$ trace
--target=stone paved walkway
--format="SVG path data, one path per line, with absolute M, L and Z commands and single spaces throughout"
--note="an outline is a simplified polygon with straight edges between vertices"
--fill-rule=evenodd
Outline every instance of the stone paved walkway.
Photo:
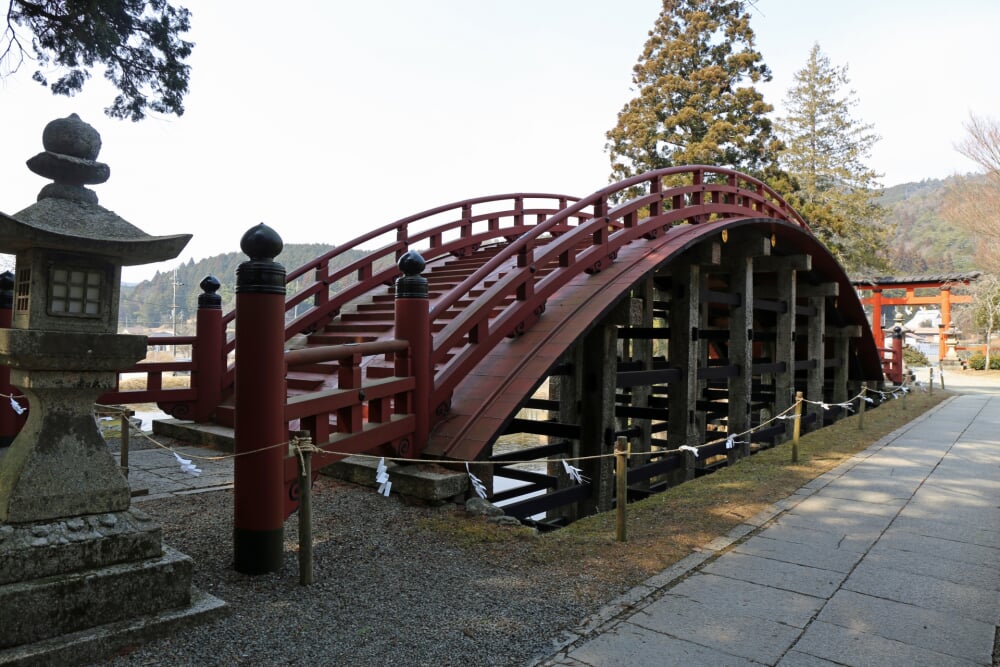
M 784 501 L 613 602 L 578 629 L 557 640 L 558 650 L 533 664 L 546 666 L 727 665 L 772 665 L 789 666 L 852 665 L 906 666 L 991 665 L 1000 613 L 1000 390 L 977 381 L 968 394 L 957 396 L 809 484 Z
M 221 452 L 194 446 L 180 446 L 175 442 L 170 444 L 181 457 L 192 462 L 201 472 L 196 476 L 184 471 L 171 451 L 146 444 L 142 449 L 130 450 L 129 455 L 129 480 L 133 494 L 133 502 L 141 502 L 178 494 L 185 494 L 216 490 L 233 487 L 233 459 L 227 457 L 217 461 L 201 458 L 205 457 L 226 456 Z M 114 449 L 113 455 L 117 461 L 121 453 Z M 133 435 L 133 440 L 139 440 L 142 435 Z

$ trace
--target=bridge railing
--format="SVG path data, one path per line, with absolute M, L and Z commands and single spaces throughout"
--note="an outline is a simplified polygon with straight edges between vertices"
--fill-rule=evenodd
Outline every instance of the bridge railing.
M 366 343 L 313 347 L 285 352 L 286 370 L 308 370 L 312 365 L 336 362 L 337 387 L 298 394 L 286 399 L 284 417 L 291 431 L 307 431 L 318 450 L 312 455 L 312 467 L 318 469 L 343 458 L 345 454 L 369 452 L 381 446 L 391 447 L 386 456 L 407 450 L 402 441 L 410 439 L 415 428 L 415 380 L 412 373 L 409 342 L 402 340 L 388 340 Z M 293 491 L 298 478 L 297 460 L 290 457 L 285 459 L 286 517 L 296 506 L 296 495 Z M 363 377 L 362 364 L 365 357 L 381 357 L 393 367 L 394 376 L 376 379 Z
M 101 402 L 127 404 L 148 403 L 166 400 L 192 400 L 195 390 L 190 387 L 164 387 L 163 378 L 171 376 L 190 377 L 195 365 L 191 357 L 171 360 L 141 361 L 119 376 L 134 376 L 143 387 L 130 389 L 120 389 L 102 395 Z M 194 346 L 198 343 L 197 336 L 150 336 L 147 340 L 148 347 L 154 350 L 161 347 Z
M 778 194 L 761 181 L 728 169 L 706 166 L 669 168 L 646 173 L 607 187 L 572 204 L 520 236 L 436 303 L 430 313 L 432 322 L 441 319 L 486 278 L 501 267 L 515 261 L 517 270 L 510 271 L 475 300 L 476 308 L 463 310 L 433 337 L 432 364 L 437 366 L 431 407 L 442 415 L 458 382 L 503 338 L 521 333 L 541 315 L 550 296 L 578 274 L 599 272 L 614 260 L 620 248 L 639 238 L 655 238 L 680 224 L 705 224 L 736 217 L 758 217 L 778 219 L 809 229 L 805 222 Z M 639 190 L 640 194 L 615 207 L 612 202 Z M 570 228 L 566 223 L 570 217 L 590 216 Z M 509 295 L 517 296 L 511 303 L 505 303 Z
M 288 283 L 312 273 L 313 279 L 286 300 L 286 313 L 293 313 L 298 306 L 312 299 L 312 305 L 304 313 L 288 317 L 286 340 L 299 333 L 317 330 L 337 316 L 344 305 L 377 287 L 390 284 L 397 275 L 396 260 L 409 249 L 418 249 L 427 261 L 446 255 L 463 256 L 489 241 L 516 237 L 564 208 L 577 199 L 569 196 L 543 193 L 516 193 L 470 199 L 430 209 L 401 219 L 367 233 L 286 274 Z M 363 257 L 342 266 L 336 266 L 338 260 L 352 250 L 366 250 Z M 343 279 L 352 279 L 353 283 L 343 289 L 337 289 L 336 284 Z M 232 311 L 222 319 L 226 325 L 236 317 Z M 364 249 L 372 244 L 380 244 L 373 251 Z M 234 348 L 234 342 L 229 341 L 226 350 Z
M 384 225 L 330 251 L 287 273 L 286 285 L 305 278 L 305 284 L 286 297 L 285 341 L 298 334 L 319 330 L 336 317 L 345 305 L 378 287 L 390 285 L 397 275 L 396 260 L 410 248 L 418 249 L 427 261 L 446 255 L 462 256 L 491 241 L 509 241 L 529 231 L 578 199 L 572 196 L 547 193 L 514 193 L 469 199 L 429 209 Z M 215 400 L 231 393 L 235 376 L 234 353 L 236 345 L 235 334 L 223 335 L 220 343 L 208 341 L 200 334 L 196 337 L 158 336 L 150 339 L 149 346 L 192 345 L 192 360 L 151 364 L 142 362 L 124 373 L 146 377 L 146 389 L 110 392 L 100 398 L 107 403 L 155 402 L 174 417 L 204 421 L 210 418 L 211 409 L 205 405 L 204 395 Z M 169 372 L 191 372 L 191 387 L 165 388 L 159 378 Z M 223 331 L 234 329 L 236 314 L 235 310 L 222 314 L 220 323 L 210 325 Z M 588 212 L 565 217 L 560 228 L 566 229 L 590 217 Z M 366 252 L 361 258 L 343 264 L 343 258 L 356 249 Z M 222 359 L 221 378 L 214 375 L 215 363 Z

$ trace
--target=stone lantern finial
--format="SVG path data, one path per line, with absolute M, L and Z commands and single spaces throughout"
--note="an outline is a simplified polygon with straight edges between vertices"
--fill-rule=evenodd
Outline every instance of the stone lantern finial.
M 82 186 L 86 184 L 98 184 L 106 182 L 110 176 L 109 165 L 95 161 L 102 146 L 100 134 L 90 125 L 83 121 L 74 113 L 68 117 L 51 121 L 44 129 L 42 138 L 44 151 L 29 159 L 26 164 L 32 172 L 56 182 L 44 186 L 36 199 L 54 198 L 88 202 L 97 205 L 98 199 L 96 192 Z

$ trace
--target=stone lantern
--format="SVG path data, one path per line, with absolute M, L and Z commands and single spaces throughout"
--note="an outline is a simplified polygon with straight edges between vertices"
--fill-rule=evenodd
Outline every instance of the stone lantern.
M 99 395 L 115 387 L 118 372 L 135 364 L 146 355 L 146 337 L 117 334 L 121 266 L 168 260 L 180 254 L 191 235 L 152 237 L 98 204 L 97 194 L 84 186 L 102 183 L 111 175 L 108 166 L 96 161 L 101 145 L 99 134 L 75 115 L 49 123 L 43 131 L 43 152 L 27 161 L 31 171 L 55 181 L 42 188 L 36 203 L 13 215 L 0 214 L 0 250 L 16 254 L 12 327 L 0 330 L 0 363 L 10 367 L 11 381 L 30 401 L 28 421 L 0 460 L 0 658 L 36 655 L 42 645 L 59 657 L 58 636 L 104 628 L 140 617 L 152 628 L 161 617 L 184 618 L 197 594 L 190 586 L 191 561 L 187 556 L 161 546 L 159 526 L 130 506 L 130 487 L 112 457 L 93 417 L 93 405 Z M 76 662 L 89 653 L 78 643 L 66 656 Z M 117 643 L 106 635 L 94 650 L 112 649 Z M 134 631 L 124 642 L 138 640 Z
M 27 161 L 30 170 L 55 181 L 42 189 L 37 202 L 13 216 L 0 215 L 0 248 L 16 254 L 12 328 L 0 330 L 0 362 L 11 367 L 11 382 L 25 393 L 32 408 L 28 421 L 0 466 L 0 521 L 16 523 L 128 509 L 130 488 L 116 467 L 91 416 L 96 397 L 115 387 L 118 370 L 130 367 L 146 355 L 146 337 L 116 335 L 121 267 L 176 258 L 191 236 L 151 237 L 97 203 L 97 194 L 83 185 L 102 183 L 110 177 L 109 166 L 95 161 L 101 146 L 100 135 L 75 115 L 49 123 L 42 134 L 44 151 Z

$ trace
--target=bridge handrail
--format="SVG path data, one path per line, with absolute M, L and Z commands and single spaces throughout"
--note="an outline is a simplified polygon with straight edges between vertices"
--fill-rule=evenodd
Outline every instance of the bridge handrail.
M 414 244 L 429 240 L 429 248 L 421 251 L 428 260 L 450 252 L 458 254 L 490 238 L 520 235 L 533 225 L 528 219 L 534 216 L 536 224 L 579 199 L 573 196 L 549 193 L 525 192 L 476 197 L 434 207 L 391 222 L 343 244 L 289 272 L 286 276 L 286 285 L 313 271 L 315 280 L 285 299 L 286 322 L 285 340 L 296 334 L 318 328 L 335 316 L 343 305 L 380 285 L 389 283 L 399 273 L 394 261 Z M 195 388 L 164 389 L 154 377 L 155 389 L 108 393 L 107 400 L 154 401 L 174 405 L 191 400 Z M 382 236 L 395 233 L 395 240 L 340 268 L 330 271 L 329 266 L 336 258 Z M 157 336 L 149 339 L 149 345 L 199 345 L 197 338 L 188 336 Z M 417 229 L 413 225 L 454 211 L 458 214 L 456 218 L 425 229 Z M 232 389 L 235 375 L 233 365 L 229 363 L 221 379 L 223 392 Z M 330 290 L 334 283 L 353 274 L 357 273 L 357 282 L 331 295 Z M 317 301 L 304 313 L 288 319 L 287 314 L 311 296 Z M 220 355 L 226 359 L 235 349 L 235 334 L 231 332 L 225 339 Z M 225 330 L 235 321 L 235 310 L 222 314 L 222 325 Z M 472 234 L 472 225 L 488 220 L 488 230 Z M 140 364 L 126 372 L 141 373 L 153 370 Z M 458 239 L 445 239 L 445 235 L 458 230 Z M 383 269 L 375 270 L 378 262 L 385 262 Z M 190 370 L 189 366 L 174 370 Z M 502 226 L 508 219 L 512 224 Z M 476 210 L 485 206 L 488 210 Z M 526 207 L 525 202 L 534 204 Z
M 656 235 L 685 220 L 694 224 L 708 222 L 713 215 L 727 218 L 748 216 L 778 218 L 808 229 L 808 225 L 778 194 L 761 181 L 730 169 L 697 165 L 662 169 L 636 176 L 598 190 L 534 227 L 505 248 L 437 302 L 431 311 L 431 320 L 435 321 L 488 276 L 517 257 L 519 270 L 509 272 L 475 300 L 476 307 L 464 310 L 433 337 L 432 364 L 440 364 L 434 384 L 433 409 L 445 403 L 462 376 L 502 338 L 514 331 L 532 315 L 538 316 L 548 296 L 582 271 L 599 271 L 604 261 L 611 260 L 621 246 L 641 236 Z M 593 216 L 568 232 L 555 237 L 542 247 L 542 256 L 534 257 L 534 250 L 540 237 L 563 223 L 568 216 L 580 214 L 586 207 L 593 207 Z M 609 212 L 608 205 L 612 197 L 637 187 L 646 186 L 648 193 L 624 203 Z M 663 189 L 663 180 L 686 175 L 691 177 L 691 184 Z M 492 312 L 509 294 L 517 294 L 516 300 L 490 321 Z M 472 342 L 446 362 L 445 357 L 466 338 Z M 538 270 L 557 258 L 559 264 L 552 273 L 544 275 Z M 578 252 L 576 248 L 590 237 L 590 246 Z M 706 181 L 706 176 L 725 178 L 724 182 Z M 669 198 L 672 208 L 664 210 L 661 203 Z M 639 215 L 647 206 L 649 215 L 639 221 Z M 704 201 L 707 192 L 712 201 Z
M 521 234 L 525 216 L 535 216 L 539 221 L 561 210 L 578 198 L 567 195 L 527 192 L 477 197 L 435 207 L 391 222 L 343 244 L 289 272 L 286 277 L 286 285 L 310 272 L 314 272 L 315 280 L 286 299 L 286 313 L 313 296 L 317 302 L 305 313 L 289 320 L 286 327 L 286 340 L 298 333 L 317 328 L 337 314 L 342 305 L 399 275 L 394 261 L 415 244 L 428 240 L 430 245 L 422 253 L 427 260 L 449 253 L 458 253 L 490 236 L 504 236 L 500 221 L 510 218 L 515 224 L 510 226 Z M 330 271 L 330 263 L 350 250 L 357 250 L 364 244 L 394 231 L 396 238 L 346 266 Z M 412 225 L 453 211 L 459 212 L 459 217 L 426 229 L 413 229 Z M 356 272 L 357 282 L 346 289 L 330 295 L 330 286 Z M 484 220 L 496 220 L 497 224 L 485 232 L 471 235 L 471 225 Z M 476 206 L 506 202 L 512 202 L 507 208 L 482 212 L 473 211 Z M 549 200 L 555 202 L 555 206 L 536 206 L 524 209 L 524 200 Z M 463 236 L 446 242 L 443 235 L 456 230 Z M 235 319 L 234 310 L 223 315 L 224 327 Z M 227 353 L 235 348 L 235 338 L 231 336 L 226 345 Z M 383 268 L 375 269 L 380 262 L 385 262 Z
M 444 298 L 437 302 L 431 313 L 432 320 L 454 305 L 454 303 L 523 248 L 573 215 L 584 215 L 583 209 L 590 206 L 605 208 L 612 196 L 643 184 L 672 175 L 713 173 L 734 177 L 754 184 L 759 190 L 753 191 L 732 187 L 729 192 L 748 197 L 764 205 L 770 197 L 778 202 L 782 219 L 787 219 L 808 230 L 808 224 L 773 189 L 757 179 L 730 169 L 700 165 L 680 167 L 671 167 L 635 176 L 597 191 L 537 225 L 529 232 L 510 244 L 500 253 L 468 277 Z M 705 190 L 698 183 L 686 188 L 673 188 L 668 192 L 659 193 L 660 202 L 666 198 Z M 640 204 L 633 208 L 638 208 L 657 199 L 656 193 L 639 198 Z M 712 191 L 722 192 L 726 189 L 717 184 L 713 184 Z M 599 215 L 596 209 L 591 221 Z M 636 201 L 626 202 L 625 206 Z
M 390 443 L 411 442 L 415 427 L 418 402 L 414 397 L 416 384 L 411 365 L 409 341 L 393 339 L 365 343 L 323 346 L 287 351 L 284 356 L 286 369 L 303 365 L 337 361 L 339 381 L 336 389 L 320 389 L 284 398 L 284 421 L 289 422 L 299 421 L 299 430 L 307 431 L 316 449 L 312 457 L 312 469 L 316 470 L 344 457 L 344 453 L 360 453 Z M 392 377 L 368 378 L 357 372 L 363 357 L 382 355 L 393 361 L 394 373 Z M 285 518 L 295 509 L 292 491 L 298 480 L 298 461 L 293 457 L 285 457 Z M 337 421 L 331 425 L 331 416 Z

